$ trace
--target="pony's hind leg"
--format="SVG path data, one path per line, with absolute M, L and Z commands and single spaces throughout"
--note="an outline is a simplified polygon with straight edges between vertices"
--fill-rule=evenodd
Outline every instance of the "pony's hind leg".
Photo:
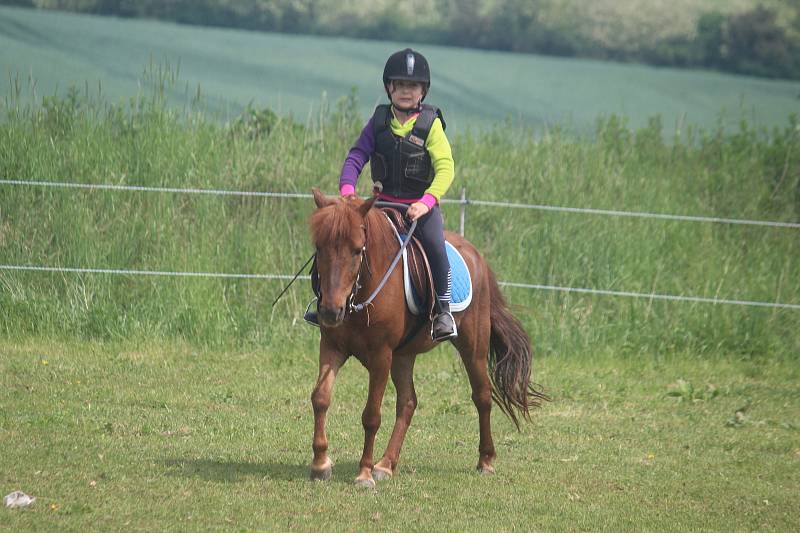
M 477 409 L 479 422 L 479 459 L 477 465 L 477 470 L 484 474 L 494 473 L 493 461 L 496 456 L 491 431 L 492 387 L 488 372 L 488 359 L 490 340 L 490 325 L 482 323 L 488 321 L 488 312 L 485 320 L 473 300 L 473 306 L 467 313 L 459 326 L 459 336 L 454 342 L 465 366 L 472 389 L 472 399 Z
M 325 423 L 326 415 L 330 402 L 336 374 L 346 359 L 345 355 L 327 345 L 324 340 L 321 340 L 320 347 L 319 375 L 311 397 L 315 420 L 314 425 L 313 447 L 314 455 L 311 467 L 310 476 L 312 480 L 326 480 L 331 477 L 332 469 L 332 462 L 327 454 L 328 442 L 325 430 Z
M 417 404 L 417 399 L 413 379 L 413 372 L 416 354 L 404 357 L 397 357 L 392 360 L 391 377 L 396 389 L 397 396 L 396 407 L 396 418 L 393 430 L 385 452 L 382 458 L 373 468 L 373 478 L 379 481 L 391 478 L 397 466 L 402 445 Z

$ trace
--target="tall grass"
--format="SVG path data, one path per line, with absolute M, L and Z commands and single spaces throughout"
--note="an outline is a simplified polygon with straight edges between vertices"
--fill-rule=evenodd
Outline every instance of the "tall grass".
M 236 120 L 223 125 L 203 111 L 203 98 L 195 98 L 182 108 L 169 107 L 166 96 L 175 79 L 170 69 L 151 68 L 140 95 L 123 104 L 112 104 L 88 87 L 27 105 L 22 84 L 13 84 L 4 104 L 0 130 L 0 175 L 9 179 L 270 191 L 308 191 L 314 184 L 334 194 L 341 162 L 362 124 L 355 96 L 322 106 L 303 123 L 252 107 Z M 541 133 L 503 125 L 452 137 L 458 173 L 451 197 L 464 185 L 470 198 L 739 218 L 800 221 L 800 126 L 793 116 L 782 129 L 756 130 L 743 121 L 738 131 L 686 129 L 667 141 L 657 116 L 644 128 L 632 129 L 621 116 L 600 117 L 593 135 L 577 137 L 552 129 Z M 0 264 L 206 272 L 293 273 L 311 253 L 305 222 L 313 204 L 304 200 L 0 186 Z M 800 241 L 796 230 L 607 217 L 469 206 L 465 233 L 484 253 L 502 280 L 582 287 L 765 301 L 800 302 Z M 301 282 L 274 309 L 269 306 L 285 282 L 199 278 L 163 278 L 93 274 L 88 275 L 0 271 L 0 333 L 10 338 L 38 337 L 110 340 L 179 339 L 207 346 L 273 346 L 277 357 L 288 341 L 311 348 L 318 333 L 298 320 L 311 293 Z M 587 357 L 607 353 L 663 357 L 678 352 L 702 355 L 794 355 L 800 350 L 800 311 L 782 310 L 506 289 L 540 354 Z M 448 228 L 456 229 L 458 206 L 444 205 Z M 370 179 L 364 175 L 358 189 L 366 195 Z

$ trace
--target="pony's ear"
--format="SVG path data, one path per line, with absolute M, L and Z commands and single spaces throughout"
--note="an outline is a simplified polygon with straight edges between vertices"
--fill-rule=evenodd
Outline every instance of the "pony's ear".
M 325 207 L 335 203 L 335 200 L 327 197 L 321 192 L 317 187 L 312 188 L 312 192 L 316 206 L 319 208 Z
M 366 217 L 368 212 L 373 206 L 377 199 L 377 195 L 376 195 L 363 202 L 358 208 L 358 212 L 360 213 L 362 217 Z

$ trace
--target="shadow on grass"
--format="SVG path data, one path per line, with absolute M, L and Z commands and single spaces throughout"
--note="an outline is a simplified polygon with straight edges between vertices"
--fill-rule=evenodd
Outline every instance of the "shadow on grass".
M 290 481 L 304 481 L 309 480 L 309 465 L 261 462 L 241 462 L 207 459 L 184 459 L 176 458 L 161 461 L 169 468 L 172 475 L 193 478 L 199 478 L 210 481 L 223 482 L 239 482 L 257 479 L 264 479 Z M 335 464 L 331 481 L 338 483 L 351 483 L 358 471 L 358 462 L 345 462 Z

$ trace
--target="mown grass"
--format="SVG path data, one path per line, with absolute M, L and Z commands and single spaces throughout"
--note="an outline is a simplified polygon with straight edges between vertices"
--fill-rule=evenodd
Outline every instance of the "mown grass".
M 519 433 L 497 412 L 494 421 L 498 474 L 486 478 L 472 471 L 477 460 L 477 423 L 465 374 L 453 348 L 443 348 L 421 358 L 415 374 L 420 405 L 407 439 L 397 477 L 367 492 L 352 486 L 363 440 L 359 417 L 366 392 L 366 372 L 353 360 L 340 372 L 329 417 L 329 434 L 335 466 L 333 479 L 325 484 L 307 481 L 311 449 L 312 414 L 308 398 L 317 368 L 313 346 L 226 351 L 198 349 L 187 343 L 1 342 L 0 347 L 0 487 L 6 493 L 19 489 L 38 498 L 30 509 L 0 511 L 0 527 L 15 531 L 87 530 L 353 530 L 496 531 L 583 530 L 670 531 L 795 530 L 798 522 L 800 377 L 794 357 L 751 360 L 732 355 L 718 358 L 543 358 L 533 372 L 553 397 Z M 388 390 L 377 447 L 382 450 L 393 420 L 393 392 Z

